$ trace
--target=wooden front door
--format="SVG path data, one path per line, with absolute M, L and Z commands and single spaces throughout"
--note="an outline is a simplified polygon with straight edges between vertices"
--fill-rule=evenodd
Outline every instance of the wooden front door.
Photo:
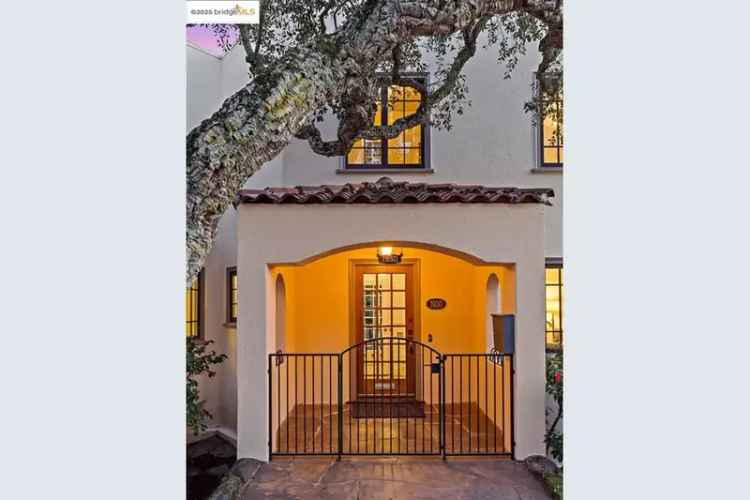
M 414 340 L 415 276 L 412 264 L 395 265 L 355 265 L 355 305 L 357 342 L 370 341 L 358 348 L 358 396 L 387 396 L 400 397 L 415 396 L 416 369 L 414 347 L 408 342 Z

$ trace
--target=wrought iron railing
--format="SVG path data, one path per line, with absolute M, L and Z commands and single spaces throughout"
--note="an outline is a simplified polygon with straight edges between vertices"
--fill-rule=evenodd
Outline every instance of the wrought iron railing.
M 442 354 L 429 345 L 407 339 L 393 337 L 368 340 L 354 345 L 340 353 L 275 353 L 269 355 L 269 456 L 300 455 L 443 455 L 513 455 L 513 355 L 503 353 L 456 353 Z

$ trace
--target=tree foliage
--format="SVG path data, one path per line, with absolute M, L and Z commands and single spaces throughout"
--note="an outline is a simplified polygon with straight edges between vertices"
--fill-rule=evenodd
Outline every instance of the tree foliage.
M 233 48 L 229 41 L 238 38 L 245 49 L 250 79 L 259 78 L 283 57 L 284 52 L 317 37 L 322 41 L 332 38 L 350 17 L 360 15 L 367 0 L 261 0 L 262 19 L 258 25 L 205 25 L 214 32 L 221 47 L 227 52 Z M 498 62 L 505 66 L 504 78 L 510 78 L 521 57 L 526 54 L 529 46 L 542 40 L 547 32 L 546 25 L 527 10 L 518 10 L 503 16 L 487 16 L 478 34 L 484 35 L 483 50 L 496 49 Z M 438 35 L 404 40 L 400 45 L 401 54 L 399 68 L 402 72 L 424 72 L 427 68 L 426 61 L 435 61 L 434 88 L 448 78 L 451 65 L 465 43 L 461 31 L 444 35 Z M 451 129 L 452 116 L 463 114 L 465 107 L 471 105 L 468 86 L 464 73 L 459 73 L 447 96 L 439 102 L 433 102 L 430 115 L 424 121 L 439 129 Z M 345 103 L 333 101 L 317 110 L 315 121 L 322 121 L 328 112 L 340 117 Z M 378 73 L 388 74 L 394 71 L 394 57 L 379 60 L 375 68 Z M 560 51 L 556 51 L 549 66 L 543 71 L 561 73 Z M 537 100 L 527 102 L 527 111 L 536 110 Z M 561 2 L 551 2 L 559 11 Z
M 239 33 L 248 65 L 249 84 L 228 99 L 217 112 L 194 129 L 187 137 L 188 281 L 197 274 L 211 248 L 219 218 L 232 203 L 238 190 L 261 165 L 276 156 L 293 137 L 307 141 L 314 152 L 326 156 L 344 156 L 356 139 L 391 139 L 417 123 L 450 130 L 453 118 L 471 104 L 469 88 L 462 69 L 478 50 L 494 48 L 508 78 L 529 45 L 537 42 L 541 56 L 538 73 L 561 72 L 562 38 L 562 0 L 262 0 L 259 25 L 240 25 Z M 373 126 L 378 88 L 392 84 L 410 87 L 421 94 L 420 106 L 414 114 L 396 119 L 395 123 Z M 317 124 L 329 116 L 338 121 L 335 137 L 324 138 Z M 435 64 L 429 85 L 404 75 L 411 71 L 425 71 L 429 60 Z M 553 93 L 559 79 L 540 80 L 540 92 Z M 535 102 L 529 102 L 526 109 L 535 109 Z
M 186 414 L 186 424 L 196 435 L 207 428 L 207 421 L 213 417 L 211 413 L 204 408 L 204 401 L 200 401 L 198 377 L 204 374 L 211 378 L 216 374 L 212 367 L 222 362 L 227 358 L 227 354 L 218 354 L 213 350 L 207 350 L 212 341 L 203 341 L 189 336 L 186 340 L 186 401 L 187 405 Z

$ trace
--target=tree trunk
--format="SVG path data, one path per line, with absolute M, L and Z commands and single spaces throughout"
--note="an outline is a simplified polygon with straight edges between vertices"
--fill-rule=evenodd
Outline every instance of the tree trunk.
M 337 49 L 332 41 L 311 44 L 291 51 L 262 82 L 252 82 L 225 101 L 219 110 L 189 133 L 187 139 L 187 284 L 197 276 L 214 244 L 218 222 L 248 178 L 266 162 L 274 158 L 324 104 L 344 93 L 348 86 L 358 85 L 357 76 L 368 72 L 391 51 L 399 37 L 393 36 L 398 18 L 399 0 L 386 0 L 370 4 L 368 11 L 361 11 L 363 19 L 350 22 L 338 37 L 341 47 Z
M 286 58 L 282 66 L 265 86 L 271 90 L 265 92 L 253 81 L 226 100 L 218 111 L 189 133 L 187 140 L 187 194 L 186 205 L 187 227 L 187 276 L 188 284 L 197 275 L 213 245 L 219 220 L 233 202 L 237 193 L 250 176 L 266 162 L 274 158 L 288 143 L 290 139 L 307 121 L 314 111 L 323 105 L 344 75 L 317 48 L 303 48 Z
M 389 59 L 395 46 L 416 36 L 446 35 L 462 29 L 481 16 L 505 13 L 521 8 L 530 0 L 478 0 L 447 2 L 435 2 L 431 0 L 370 0 L 363 5 L 356 18 L 349 20 L 335 38 L 321 39 L 306 46 L 291 50 L 260 82 L 252 82 L 225 101 L 219 110 L 187 135 L 187 283 L 197 276 L 214 244 L 218 222 L 248 178 L 266 162 L 274 158 L 312 117 L 317 109 L 349 92 L 356 92 L 366 86 L 378 63 Z

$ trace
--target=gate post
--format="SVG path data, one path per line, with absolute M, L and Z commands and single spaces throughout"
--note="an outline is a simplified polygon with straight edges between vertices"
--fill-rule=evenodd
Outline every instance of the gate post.
M 440 422 L 439 426 L 440 428 L 440 447 L 442 459 L 446 461 L 446 439 L 445 435 L 446 431 L 445 418 L 445 362 L 446 356 L 442 354 L 439 354 L 440 369 L 439 394 Z
M 339 353 L 338 356 L 338 424 L 338 453 L 337 460 L 340 462 L 343 450 L 343 369 L 342 364 L 343 366 L 342 358 L 343 354 Z
M 269 463 L 272 459 L 273 453 L 273 431 L 272 424 L 273 418 L 272 387 L 273 383 L 272 378 L 272 354 L 268 353 L 268 366 L 267 370 L 268 384 L 268 436 Z

